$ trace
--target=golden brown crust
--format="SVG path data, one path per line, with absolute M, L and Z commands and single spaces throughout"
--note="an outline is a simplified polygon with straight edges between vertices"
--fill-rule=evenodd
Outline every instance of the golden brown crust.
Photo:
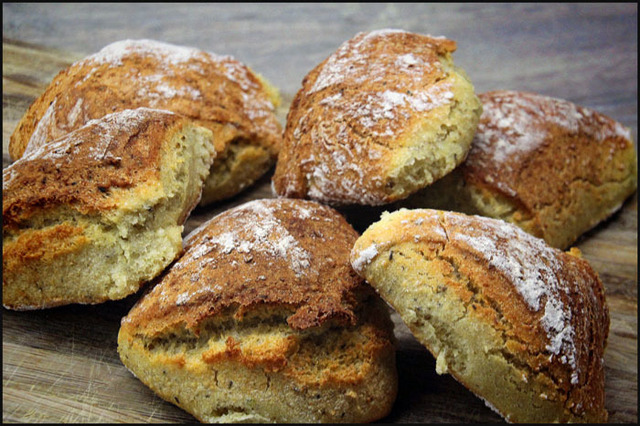
M 20 270 L 24 264 L 31 262 L 43 260 L 46 261 L 54 257 L 76 252 L 83 246 L 90 242 L 83 232 L 85 228 L 64 223 L 38 232 L 25 232 L 19 235 L 13 243 L 5 245 L 3 251 L 3 269 L 5 276 L 9 276 Z
M 546 240 L 553 246 L 565 248 L 581 234 L 619 208 L 623 200 L 636 189 L 636 160 L 630 132 L 619 123 L 597 112 L 566 101 L 526 92 L 508 91 L 495 91 L 478 95 L 483 103 L 483 112 L 471 150 L 466 160 L 460 167 L 465 182 L 481 191 L 487 191 L 509 200 L 529 222 L 526 230 Z M 600 195 L 598 187 L 613 186 Z M 585 217 L 584 223 L 574 224 L 575 219 Z M 601 211 L 590 204 L 601 205 Z M 607 192 L 616 195 L 608 197 Z
M 253 201 L 220 214 L 195 231 L 187 238 L 184 256 L 164 276 L 161 283 L 136 306 L 127 317 L 130 326 L 142 328 L 150 335 L 175 328 L 182 324 L 189 330 L 197 330 L 202 321 L 232 308 L 241 316 L 245 310 L 262 305 L 289 311 L 287 322 L 295 329 L 301 330 L 321 325 L 328 321 L 351 325 L 355 320 L 353 309 L 364 284 L 345 260 L 358 235 L 337 211 L 310 201 L 279 199 Z
M 462 349 L 474 347 L 472 342 L 482 336 L 466 335 L 462 341 L 453 340 L 452 327 L 461 330 L 466 321 L 495 330 L 496 342 L 494 350 L 490 338 L 480 345 L 485 353 L 467 359 L 479 364 L 497 362 L 498 358 L 506 360 L 518 373 L 512 380 L 531 403 L 531 407 L 509 408 L 509 401 L 495 399 L 501 390 L 483 386 L 498 380 L 479 376 L 469 377 L 467 371 L 473 371 L 472 364 L 456 365 L 464 356 L 448 359 L 450 373 L 511 421 L 605 421 L 607 416 L 604 406 L 604 373 L 602 360 L 609 329 L 609 316 L 602 283 L 597 274 L 575 249 L 566 253 L 548 246 L 544 242 L 505 222 L 487 218 L 433 210 L 418 209 L 400 211 L 384 216 L 380 222 L 371 226 L 356 243 L 351 256 L 353 265 L 393 307 L 402 306 L 401 296 L 409 298 L 413 287 L 399 287 L 395 297 L 390 297 L 390 288 L 381 288 L 385 270 L 407 271 L 429 264 L 425 273 L 434 278 L 433 284 L 414 284 L 434 287 L 432 293 L 416 288 L 426 298 L 410 302 L 413 312 L 423 312 L 436 331 L 436 337 L 422 341 L 439 359 Z M 549 411 L 545 420 L 534 414 L 536 401 L 553 401 L 561 405 L 559 412 Z M 415 270 L 395 279 L 409 286 L 421 273 Z M 413 331 L 422 327 L 404 311 L 400 313 Z M 438 323 L 452 314 L 452 322 Z M 433 302 L 425 294 L 432 294 Z
M 466 97 L 472 97 L 479 112 L 479 103 L 473 94 L 473 88 L 466 80 L 464 85 L 457 79 L 464 79 L 454 70 L 450 56 L 456 48 L 455 41 L 396 30 L 380 30 L 367 33 L 359 33 L 316 67 L 306 76 L 291 106 L 273 181 L 275 190 L 279 195 L 296 198 L 309 198 L 332 204 L 384 204 L 407 196 L 421 184 L 411 182 L 406 189 L 401 182 L 404 167 L 420 160 L 413 158 L 422 146 L 442 142 L 423 139 L 425 121 L 435 122 L 433 133 L 443 131 L 438 127 L 448 119 L 457 102 L 466 104 Z M 466 120 L 475 123 L 475 112 L 470 112 Z M 457 155 L 460 162 L 464 157 L 466 149 Z M 466 144 L 471 142 L 471 133 Z
M 212 130 L 218 159 L 223 159 L 230 144 L 237 140 L 259 147 L 265 151 L 273 163 L 277 155 L 281 137 L 281 127 L 275 116 L 271 89 L 261 78 L 240 62 L 229 56 L 221 56 L 191 48 L 172 45 L 151 40 L 124 40 L 107 46 L 99 52 L 73 64 L 58 74 L 46 90 L 30 107 L 11 136 L 9 150 L 13 160 L 20 158 L 27 148 L 34 149 L 75 129 L 92 120 L 113 112 L 144 107 L 169 110 L 192 119 L 198 124 Z M 239 191 L 238 187 L 251 183 L 259 176 L 248 176 L 248 181 L 239 183 L 232 191 Z
M 227 131 L 277 150 L 280 127 L 273 113 L 274 108 L 263 82 L 247 67 L 230 56 L 220 56 L 196 49 L 172 45 L 151 40 L 124 40 L 107 46 L 99 52 L 73 64 L 59 73 L 41 97 L 37 99 L 21 121 L 11 138 L 10 150 L 13 160 L 21 157 L 29 143 L 36 147 L 76 128 L 91 120 L 119 110 L 143 107 L 169 110 L 186 116 L 217 133 Z M 225 148 L 218 139 L 215 145 L 219 154 Z M 233 137 L 227 136 L 220 139 L 227 141 Z
M 162 150 L 166 135 L 171 127 L 187 120 L 171 112 L 142 108 L 109 115 L 89 123 L 78 130 L 30 151 L 26 155 L 3 170 L 3 229 L 15 229 L 37 212 L 58 207 L 68 207 L 85 214 L 114 209 L 119 200 L 112 192 L 158 181 Z

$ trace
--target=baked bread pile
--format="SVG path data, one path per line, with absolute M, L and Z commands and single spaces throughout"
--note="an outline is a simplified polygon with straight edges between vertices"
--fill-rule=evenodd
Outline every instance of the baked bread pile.
M 393 307 L 415 336 L 435 356 L 437 373 L 450 373 L 509 422 L 606 422 L 603 356 L 609 329 L 609 316 L 602 281 L 576 248 L 563 252 L 585 232 L 615 212 L 637 187 L 635 150 L 628 129 L 606 116 L 563 100 L 517 91 L 494 91 L 477 96 L 465 72 L 452 63 L 455 41 L 396 30 L 359 33 L 307 74 L 290 107 L 283 136 L 273 113 L 278 91 L 233 58 L 147 40 L 118 42 L 62 71 L 26 113 L 11 138 L 12 165 L 3 171 L 3 304 L 10 309 L 44 308 L 70 303 L 97 303 L 124 297 L 151 283 L 121 324 L 117 348 L 123 364 L 156 394 L 206 422 L 361 422 L 379 420 L 390 412 L 398 390 L 393 329 L 388 310 Z M 203 205 L 232 196 L 257 180 L 278 158 L 271 185 L 275 199 L 255 200 L 225 211 L 205 222 L 182 241 L 183 223 L 202 196 Z M 375 207 L 396 211 L 367 222 L 362 237 L 335 208 L 348 208 L 365 218 Z

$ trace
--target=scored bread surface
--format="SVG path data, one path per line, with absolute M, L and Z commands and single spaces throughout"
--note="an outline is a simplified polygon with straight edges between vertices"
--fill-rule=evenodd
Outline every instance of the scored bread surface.
M 385 214 L 358 239 L 351 254 L 352 265 L 399 314 L 412 332 L 436 358 L 436 370 L 441 374 L 448 372 L 510 422 L 605 422 L 608 416 L 605 409 L 603 355 L 609 328 L 609 315 L 601 281 L 586 261 L 580 258 L 577 249 L 565 252 L 549 247 L 545 242 L 526 233 L 514 225 L 495 219 L 427 209 L 403 210 Z
M 335 210 L 311 201 L 273 199 L 253 201 L 224 212 L 205 223 L 187 237 L 185 254 L 134 307 L 122 321 L 118 341 L 118 349 L 123 363 L 144 383 L 164 399 L 181 407 L 203 422 L 249 421 L 304 422 L 361 422 L 379 419 L 389 412 L 397 391 L 393 329 L 386 306 L 352 269 L 349 263 L 349 253 L 358 235 Z
M 296 198 L 309 198 L 333 205 L 356 204 L 380 205 L 404 198 L 448 173 L 466 157 L 481 110 L 481 106 L 472 86 L 463 71 L 453 65 L 451 54 L 456 48 L 456 42 L 440 37 L 434 37 L 397 30 L 380 30 L 359 34 L 346 42 L 308 74 L 293 101 L 287 117 L 283 143 L 273 179 L 273 188 L 277 195 Z
M 280 144 L 282 130 L 273 110 L 280 101 L 277 90 L 246 66 L 230 56 L 223 56 L 188 47 L 177 46 L 152 40 L 120 40 L 107 46 L 97 53 L 75 63 L 57 75 L 46 90 L 30 107 L 11 136 L 9 150 L 12 158 L 17 161 L 27 149 L 32 149 L 57 138 L 83 125 L 87 122 L 113 112 L 141 107 L 164 109 L 189 117 L 213 132 L 217 157 L 204 189 L 202 203 L 208 203 L 230 197 L 254 182 L 274 164 Z
M 141 108 L 110 114 L 29 152 L 3 170 L 3 305 L 16 309 L 42 308 L 72 303 L 95 303 L 122 298 L 136 291 L 142 283 L 158 275 L 180 252 L 183 223 L 199 199 L 203 183 L 215 155 L 211 142 L 212 132 L 168 111 Z
M 615 212 L 637 188 L 637 159 L 630 131 L 619 123 L 597 112 L 560 99 L 556 99 L 532 93 L 512 91 L 494 91 L 479 95 L 483 105 L 483 111 L 471 149 L 466 161 L 450 174 L 405 203 L 404 207 L 429 207 L 499 218 L 513 223 L 557 248 L 566 249 L 584 233 Z

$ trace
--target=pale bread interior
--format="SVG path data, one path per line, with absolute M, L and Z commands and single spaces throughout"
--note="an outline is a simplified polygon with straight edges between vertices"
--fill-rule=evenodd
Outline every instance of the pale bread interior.
M 437 107 L 429 113 L 429 117 L 419 121 L 419 126 L 406 132 L 401 144 L 394 155 L 388 171 L 388 182 L 392 189 L 390 193 L 392 199 L 401 199 L 431 184 L 449 173 L 464 161 L 470 148 L 482 109 L 480 102 L 474 92 L 474 88 L 463 70 L 454 66 L 450 59 L 443 58 L 441 63 L 447 72 L 447 79 L 453 95 L 453 103 Z

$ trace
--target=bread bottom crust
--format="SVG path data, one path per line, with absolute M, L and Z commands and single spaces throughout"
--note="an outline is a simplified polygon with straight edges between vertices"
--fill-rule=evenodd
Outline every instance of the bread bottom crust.
M 283 321 L 258 321 L 249 326 L 235 325 L 209 333 L 194 340 L 178 331 L 167 338 L 152 339 L 130 329 L 124 320 L 118 338 L 118 349 L 122 362 L 140 380 L 165 400 L 182 408 L 204 422 L 226 423 L 231 422 L 365 422 L 377 420 L 388 414 L 397 395 L 397 374 L 395 366 L 395 349 L 387 330 L 380 331 L 379 325 L 380 319 L 370 319 L 352 328 L 330 327 L 323 331 L 307 332 L 294 331 Z M 388 310 L 382 301 L 377 299 L 370 315 L 386 316 L 390 326 Z
M 153 278 L 176 258 L 181 251 L 181 227 L 143 229 L 129 234 L 126 241 L 116 237 L 111 232 L 93 224 L 79 227 L 64 223 L 45 230 L 40 230 L 23 235 L 6 247 L 3 254 L 11 258 L 22 257 L 33 243 L 45 245 L 51 243 L 46 256 L 36 260 L 27 260 L 15 268 L 7 268 L 3 280 L 3 303 L 6 308 L 20 310 L 49 308 L 73 303 L 92 304 L 121 299 L 137 291 L 144 282 Z M 78 234 L 68 234 L 65 230 L 69 228 L 79 230 Z M 63 238 L 53 237 L 62 234 Z

